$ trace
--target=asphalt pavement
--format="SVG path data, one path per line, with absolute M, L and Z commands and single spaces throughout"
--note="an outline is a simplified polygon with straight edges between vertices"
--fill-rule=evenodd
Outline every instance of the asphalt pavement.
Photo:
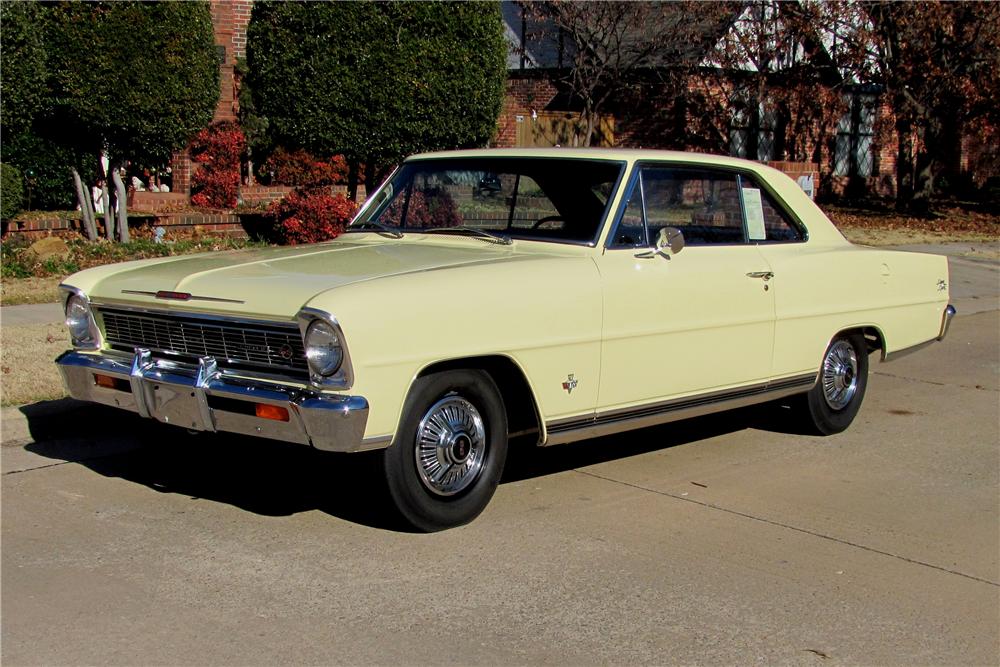
M 781 407 L 753 408 L 545 450 L 515 449 L 497 495 L 481 517 L 468 526 L 431 535 L 403 532 L 378 498 L 370 455 L 329 455 L 292 445 L 221 435 L 194 435 L 127 414 L 66 400 L 4 411 L 2 459 L 2 664 L 579 664 L 1000 664 L 1000 264 L 950 246 L 952 293 L 960 311 L 945 342 L 887 364 L 874 363 L 866 400 L 851 430 L 829 439 L 796 434 Z

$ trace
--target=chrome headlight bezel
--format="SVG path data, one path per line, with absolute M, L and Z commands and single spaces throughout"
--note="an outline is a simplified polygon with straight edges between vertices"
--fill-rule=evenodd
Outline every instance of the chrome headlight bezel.
M 97 326 L 90 300 L 84 292 L 76 288 L 65 285 L 59 285 L 63 292 L 63 299 L 64 323 L 69 331 L 72 344 L 75 348 L 86 349 L 97 349 L 101 347 L 101 335 Z
M 339 322 L 328 312 L 313 308 L 303 308 L 297 316 L 310 375 L 311 384 L 320 389 L 349 389 L 353 383 L 353 373 L 345 338 Z M 318 353 L 310 355 L 310 336 L 318 337 L 321 342 L 325 339 L 327 347 L 340 349 L 339 362 L 322 365 L 323 355 Z

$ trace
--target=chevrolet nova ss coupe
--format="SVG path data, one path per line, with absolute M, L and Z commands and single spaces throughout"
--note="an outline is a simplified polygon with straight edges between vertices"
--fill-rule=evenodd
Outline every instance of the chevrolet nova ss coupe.
M 699 154 L 627 150 L 517 149 L 444 152 L 411 157 L 371 196 L 343 235 L 327 243 L 129 262 L 77 272 L 62 286 L 73 349 L 56 360 L 71 395 L 189 429 L 262 436 L 338 453 L 380 449 L 388 493 L 403 517 L 419 530 L 436 530 L 468 522 L 483 510 L 499 484 L 510 437 L 528 438 L 543 447 L 777 399 L 791 400 L 803 420 L 819 434 L 837 434 L 851 424 L 865 395 L 870 354 L 886 360 L 944 337 L 954 310 L 948 303 L 948 266 L 943 257 L 857 247 L 849 243 L 791 179 L 759 163 Z

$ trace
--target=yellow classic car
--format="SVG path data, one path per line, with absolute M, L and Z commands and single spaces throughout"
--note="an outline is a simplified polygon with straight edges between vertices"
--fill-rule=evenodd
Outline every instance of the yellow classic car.
M 401 515 L 416 528 L 431 531 L 469 522 L 485 508 L 501 478 L 510 437 L 526 437 L 544 447 L 790 396 L 816 433 L 832 435 L 849 427 L 865 395 L 870 354 L 886 360 L 944 337 L 955 309 L 948 304 L 948 266 L 944 257 L 857 247 L 849 243 L 790 178 L 757 162 L 663 150 L 475 149 L 411 156 L 374 192 L 343 235 L 329 243 L 137 261 L 85 270 L 65 280 L 65 313 L 74 348 L 56 359 L 70 395 L 189 429 L 262 436 L 340 453 L 380 449 L 387 489 Z

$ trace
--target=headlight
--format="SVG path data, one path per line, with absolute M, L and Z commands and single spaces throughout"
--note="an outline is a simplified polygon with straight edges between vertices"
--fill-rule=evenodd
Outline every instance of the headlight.
M 94 339 L 90 307 L 85 298 L 74 294 L 69 297 L 66 303 L 65 316 L 65 323 L 69 330 L 73 341 L 77 343 L 92 343 Z
M 340 367 L 345 356 L 338 337 L 332 326 L 321 320 L 314 320 L 308 327 L 304 341 L 306 355 L 310 369 L 315 374 L 326 377 L 335 374 Z

